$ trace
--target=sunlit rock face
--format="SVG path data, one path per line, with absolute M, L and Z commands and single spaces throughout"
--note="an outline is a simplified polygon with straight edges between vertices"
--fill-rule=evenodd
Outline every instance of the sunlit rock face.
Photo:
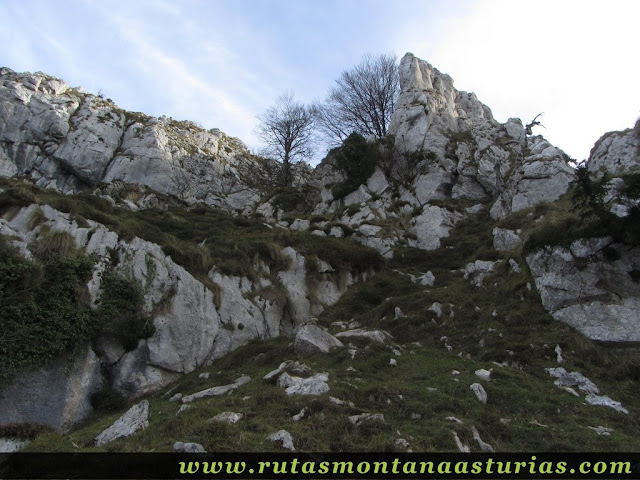
M 43 74 L 19 74 L 3 67 L 0 71 L 0 176 L 28 176 L 40 186 L 55 188 L 66 193 L 117 180 L 148 187 L 158 192 L 175 195 L 186 200 L 197 201 L 231 210 L 243 210 L 257 202 L 261 196 L 250 178 L 259 174 L 260 167 L 240 140 L 228 136 L 217 129 L 205 130 L 188 121 L 179 122 L 167 117 L 154 118 L 141 113 L 124 111 L 108 99 L 86 93 L 82 89 L 72 88 L 62 80 Z

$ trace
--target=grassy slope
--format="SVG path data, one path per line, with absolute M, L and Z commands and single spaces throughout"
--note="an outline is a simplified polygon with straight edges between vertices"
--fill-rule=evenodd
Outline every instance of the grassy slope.
M 621 349 L 595 344 L 545 314 L 536 292 L 526 286 L 533 282 L 519 253 L 513 252 L 524 272 L 512 273 L 505 261 L 476 289 L 463 279 L 461 269 L 474 259 L 501 260 L 501 256 L 491 248 L 491 222 L 482 214 L 461 223 L 439 251 L 429 252 L 408 249 L 397 252 L 395 260 L 372 279 L 351 289 L 335 306 L 325 311 L 318 321 L 335 333 L 341 329 L 331 323 L 356 319 L 363 327 L 384 329 L 394 335 L 392 346 L 358 343 L 355 360 L 344 348 L 330 355 L 298 359 L 316 372 L 329 372 L 330 395 L 354 403 L 353 407 L 334 405 L 326 395 L 318 397 L 286 396 L 282 389 L 263 382 L 262 377 L 285 360 L 296 360 L 289 338 L 251 343 L 216 362 L 213 366 L 193 373 L 151 398 L 150 428 L 95 450 L 93 439 L 124 412 L 98 413 L 83 426 L 67 435 L 43 433 L 27 448 L 31 451 L 58 450 L 169 451 L 174 441 L 199 442 L 209 451 L 278 450 L 265 437 L 283 427 L 293 435 L 296 449 L 321 451 L 394 450 L 396 438 L 406 438 L 414 451 L 456 450 L 451 431 L 470 442 L 474 425 L 484 440 L 500 451 L 616 451 L 640 450 L 640 403 L 636 396 L 640 366 L 638 349 Z M 565 368 L 583 373 L 598 385 L 602 393 L 622 402 L 631 415 L 622 414 L 608 408 L 591 406 L 556 387 L 544 368 L 558 366 L 554 350 L 557 343 L 564 349 Z M 175 392 L 187 394 L 232 381 L 243 373 L 251 376 L 253 381 L 224 397 L 196 400 L 189 410 L 176 417 L 179 404 L 166 400 Z M 480 380 L 473 373 L 480 368 L 493 369 L 491 382 L 482 382 L 488 394 L 487 405 L 480 404 L 468 386 Z M 383 413 L 386 423 L 354 427 L 347 416 L 364 412 Z M 223 411 L 243 412 L 244 417 L 237 425 L 221 425 L 206 420 Z M 437 282 L 431 288 L 413 284 L 405 273 L 419 274 L 431 269 Z M 587 426 L 613 428 L 612 436 L 599 436 Z M 442 319 L 427 309 L 436 301 L 444 305 Z M 308 406 L 311 415 L 296 423 L 290 418 Z M 394 319 L 394 307 L 400 307 L 407 317 Z M 197 376 L 206 371 L 212 374 L 206 381 Z M 397 358 L 397 368 L 388 365 L 391 357 Z M 455 415 L 463 425 L 446 419 Z M 510 364 L 500 368 L 493 362 Z

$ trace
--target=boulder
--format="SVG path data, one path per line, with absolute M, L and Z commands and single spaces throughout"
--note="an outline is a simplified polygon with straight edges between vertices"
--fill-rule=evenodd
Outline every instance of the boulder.
M 219 396 L 227 394 L 232 391 L 246 384 L 250 381 L 250 377 L 245 375 L 238 378 L 234 383 L 226 385 L 213 387 L 187 396 L 183 396 L 180 400 L 184 403 L 189 403 L 197 399 L 203 398 L 211 396 Z
M 289 450 L 293 452 L 295 449 L 294 445 L 293 438 L 290 433 L 285 430 L 280 430 L 270 435 L 266 438 L 270 441 L 274 443 L 279 443 L 284 449 Z
M 285 389 L 286 395 L 296 395 L 317 396 L 327 393 L 330 389 L 328 385 L 328 373 L 319 373 L 307 378 L 292 376 L 284 372 L 278 379 L 278 386 Z
M 484 388 L 481 384 L 477 383 L 475 383 L 470 386 L 470 388 L 474 393 L 479 401 L 484 404 L 486 404 L 488 397 L 486 392 Z
M 344 344 L 332 335 L 319 327 L 308 324 L 299 328 L 294 341 L 294 350 L 296 354 L 304 356 L 319 353 L 328 353 L 333 348 L 344 347 Z
M 179 453 L 206 453 L 206 451 L 202 445 L 197 443 L 186 442 L 175 442 L 173 446 L 173 451 Z
M 384 415 L 382 414 L 363 413 L 363 414 L 349 416 L 349 420 L 354 426 L 358 427 L 366 423 L 385 423 Z
M 434 285 L 436 279 L 434 275 L 431 271 L 428 271 L 416 279 L 421 285 L 430 287 Z
M 386 332 L 379 330 L 352 329 L 342 332 L 337 333 L 336 336 L 337 338 L 350 339 L 354 338 L 359 339 L 363 339 L 376 342 L 378 343 L 385 344 L 392 338 L 391 335 Z
M 493 270 L 496 263 L 491 261 L 476 260 L 475 262 L 467 264 L 464 271 L 464 278 L 470 281 L 471 284 L 477 287 L 482 287 L 484 278 L 490 274 Z
M 149 409 L 149 402 L 146 400 L 143 401 L 133 406 L 112 425 L 97 436 L 95 440 L 96 446 L 100 446 L 111 442 L 119 438 L 132 435 L 139 430 L 148 427 Z
M 234 412 L 223 412 L 209 419 L 209 421 L 221 423 L 226 424 L 235 424 L 239 422 L 243 418 L 243 414 Z

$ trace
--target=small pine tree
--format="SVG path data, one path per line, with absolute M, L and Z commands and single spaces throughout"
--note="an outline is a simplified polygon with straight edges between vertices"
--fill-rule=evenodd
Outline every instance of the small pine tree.
M 574 204 L 573 211 L 577 212 L 586 217 L 594 217 L 602 221 L 606 220 L 609 215 L 605 205 L 605 197 L 607 193 L 606 184 L 608 180 L 607 175 L 599 180 L 592 180 L 586 165 L 582 164 L 576 168 L 576 176 L 573 183 L 575 187 L 572 197 Z

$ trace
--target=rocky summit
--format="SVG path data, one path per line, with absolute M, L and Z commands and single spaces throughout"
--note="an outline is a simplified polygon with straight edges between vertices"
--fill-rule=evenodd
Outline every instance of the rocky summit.
M 374 139 L 351 135 L 315 168 L 296 163 L 291 184 L 277 187 L 278 162 L 251 154 L 240 140 L 189 122 L 125 111 L 110 101 L 42 73 L 22 74 L 0 68 L 0 353 L 0 447 L 36 451 L 393 450 L 397 451 L 632 450 L 640 448 L 640 404 L 636 394 L 640 377 L 640 125 L 603 135 L 582 165 L 513 118 L 502 125 L 474 94 L 456 90 L 452 78 L 408 52 L 399 63 L 400 92 L 386 137 Z

